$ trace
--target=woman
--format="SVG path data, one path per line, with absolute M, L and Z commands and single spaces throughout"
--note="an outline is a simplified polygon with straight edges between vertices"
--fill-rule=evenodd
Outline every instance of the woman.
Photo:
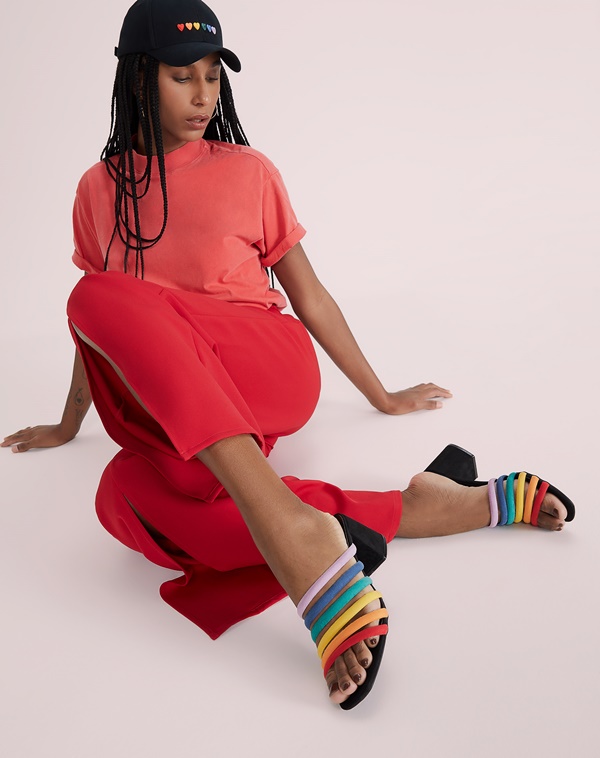
M 345 492 L 331 484 L 276 476 L 266 459 L 278 438 L 302 428 L 314 410 L 319 395 L 319 371 L 308 331 L 376 409 L 392 415 L 438 406 L 451 392 L 431 383 L 394 393 L 386 391 L 361 352 L 338 307 L 317 278 L 300 243 L 305 231 L 296 218 L 279 172 L 267 157 L 249 146 L 238 119 L 223 63 L 239 72 L 238 56 L 223 46 L 221 28 L 215 15 L 201 0 L 137 0 L 125 18 L 119 42 L 110 136 L 101 159 L 80 180 L 74 207 L 75 263 L 88 274 L 75 288 L 68 303 L 69 325 L 77 347 L 72 384 L 60 425 L 21 430 L 3 441 L 17 452 L 64 443 L 75 436 L 93 399 L 106 430 L 122 449 L 104 471 L 96 499 L 99 519 L 114 536 L 161 565 L 184 570 L 184 577 L 163 584 L 162 597 L 215 638 L 236 621 L 257 613 L 288 593 L 310 629 L 321 659 L 331 699 L 346 708 L 355 706 L 369 691 L 380 663 L 387 629 L 387 609 L 368 576 L 385 557 L 385 542 L 393 538 L 447 534 L 522 520 L 557 531 L 574 516 L 572 503 L 557 490 L 524 473 L 492 480 L 486 488 L 459 485 L 450 478 L 476 483 L 471 456 L 456 448 L 441 455 L 430 472 L 416 475 L 405 492 Z M 265 269 L 272 269 L 286 296 L 270 285 Z M 288 299 L 298 318 L 281 313 Z

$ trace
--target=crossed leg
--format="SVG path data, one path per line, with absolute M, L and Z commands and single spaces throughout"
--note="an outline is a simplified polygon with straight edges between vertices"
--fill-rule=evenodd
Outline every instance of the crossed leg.
M 283 482 L 274 471 L 251 435 L 243 434 L 224 438 L 201 450 L 196 456 L 218 479 L 236 504 L 257 547 L 279 582 L 296 606 L 306 590 L 348 547 L 342 530 L 336 519 L 303 502 Z M 377 645 L 377 637 L 365 643 L 359 643 L 344 655 L 344 666 L 351 674 L 343 677 L 340 682 L 329 682 L 333 698 L 337 703 L 346 698 L 366 676 L 366 671 L 371 661 L 369 646 Z M 106 360 L 141 407 L 150 415 L 141 398 L 132 388 L 120 367 L 78 327 L 72 324 L 77 336 Z M 350 560 L 317 595 L 316 600 L 354 560 Z M 362 614 L 379 608 L 379 600 L 364 607 Z M 342 662 L 336 662 L 332 671 L 340 669 Z M 357 581 L 363 576 L 360 572 L 353 581 Z
M 303 502 L 286 486 L 273 470 L 251 435 L 244 434 L 225 438 L 201 450 L 197 456 L 213 473 L 231 496 L 244 520 L 257 547 L 279 582 L 296 605 L 308 587 L 347 547 L 341 528 L 334 518 Z M 463 487 L 435 474 L 423 473 L 415 476 L 403 494 L 403 516 L 396 537 L 428 537 L 467 531 L 487 526 L 490 520 L 485 488 Z M 342 702 L 366 680 L 372 658 L 369 648 L 375 646 L 378 640 L 374 637 L 366 642 L 358 643 L 336 660 L 327 677 L 331 701 Z M 566 514 L 564 507 L 555 497 L 547 496 L 542 507 L 539 523 L 545 529 L 560 530 Z M 79 329 L 73 326 L 79 338 L 105 358 L 140 405 L 148 412 L 139 396 L 133 391 L 119 367 Z M 365 614 L 379 607 L 379 601 L 374 601 L 360 612 Z M 338 577 L 338 573 L 323 591 Z

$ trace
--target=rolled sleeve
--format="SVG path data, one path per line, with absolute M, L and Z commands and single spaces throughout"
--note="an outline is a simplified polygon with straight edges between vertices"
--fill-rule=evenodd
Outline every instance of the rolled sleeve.
M 270 267 L 278 261 L 306 234 L 306 230 L 298 221 L 291 205 L 287 190 L 279 171 L 274 171 L 263 187 L 262 209 L 263 237 L 259 245 L 262 266 Z

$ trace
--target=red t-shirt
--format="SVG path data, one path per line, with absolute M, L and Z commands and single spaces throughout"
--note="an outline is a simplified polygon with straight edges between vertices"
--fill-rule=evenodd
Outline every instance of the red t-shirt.
M 165 155 L 167 179 L 168 219 L 164 234 L 156 245 L 144 251 L 145 279 L 167 287 L 207 294 L 219 299 L 245 305 L 285 308 L 286 300 L 278 290 L 270 288 L 264 267 L 273 265 L 306 234 L 305 230 L 297 221 L 279 171 L 267 157 L 251 147 L 210 140 L 199 139 Z M 100 161 L 84 174 L 78 185 L 73 212 L 75 252 L 72 259 L 78 267 L 89 273 L 103 272 L 105 255 L 115 225 L 114 208 L 115 184 Z M 148 194 L 139 200 L 142 236 L 153 237 L 159 232 L 163 217 L 163 203 L 157 159 L 153 157 L 151 185 Z M 117 233 L 110 249 L 108 269 L 123 271 L 124 246 Z M 134 152 L 135 175 L 141 178 L 147 158 Z M 135 264 L 135 250 L 130 250 L 128 270 L 133 273 Z M 133 228 L 133 209 L 130 202 L 130 227 Z

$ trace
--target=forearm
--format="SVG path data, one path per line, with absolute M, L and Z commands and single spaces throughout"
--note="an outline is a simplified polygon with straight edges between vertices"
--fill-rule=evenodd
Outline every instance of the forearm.
M 388 394 L 360 349 L 339 307 L 327 290 L 323 288 L 318 299 L 312 302 L 308 308 L 294 304 L 295 313 L 310 333 L 322 347 L 332 360 L 376 409 L 386 410 Z
M 65 433 L 72 437 L 76 436 L 81 426 L 82 422 L 90 407 L 92 402 L 89 386 L 81 357 L 76 349 L 71 384 L 60 424 Z
M 319 280 L 305 254 L 301 244 L 297 244 L 272 267 L 276 276 L 282 285 L 296 314 L 312 335 L 328 354 L 334 362 L 375 408 L 385 413 L 397 415 L 425 409 L 439 408 L 443 406 L 436 398 L 441 397 L 448 398 L 453 395 L 447 390 L 432 383 L 422 384 L 395 392 L 387 392 L 377 377 L 358 346 L 338 306 Z

